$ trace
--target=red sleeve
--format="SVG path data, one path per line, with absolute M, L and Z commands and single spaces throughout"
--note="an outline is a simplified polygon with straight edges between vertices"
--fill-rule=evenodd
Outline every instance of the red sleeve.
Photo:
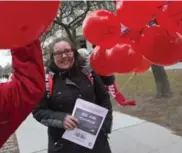
M 31 112 L 37 104 L 41 99 L 45 91 L 45 75 L 44 71 L 42 55 L 42 51 L 40 46 L 40 42 L 38 40 L 25 47 L 11 50 L 12 58 L 12 62 L 14 73 L 11 81 L 6 83 L 0 84 L 0 149 L 2 145 L 8 138 L 18 127 L 22 122 Z
M 130 101 L 127 101 L 124 96 L 118 89 L 115 81 L 112 85 L 106 86 L 107 91 L 109 92 L 116 101 L 116 102 L 122 106 L 130 106 L 128 105 L 132 106 L 137 104 L 136 103 L 134 100 Z

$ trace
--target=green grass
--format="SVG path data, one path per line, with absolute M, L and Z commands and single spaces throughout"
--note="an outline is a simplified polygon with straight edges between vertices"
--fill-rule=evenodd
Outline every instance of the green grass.
M 131 107 L 121 107 L 117 105 L 116 106 L 116 102 L 113 102 L 113 109 L 130 115 L 136 116 L 143 119 L 153 122 L 172 129 L 175 132 L 180 135 L 182 135 L 182 124 L 181 120 L 182 116 L 182 70 L 168 70 L 167 73 L 169 82 L 170 82 L 171 89 L 173 93 L 173 97 L 168 99 L 157 99 L 155 98 L 156 90 L 156 86 L 154 81 L 152 72 L 148 72 L 134 76 L 128 83 L 125 87 L 125 85 L 127 81 L 132 75 L 133 74 L 120 75 L 116 75 L 117 82 L 118 88 L 120 88 L 123 94 L 125 95 L 126 99 L 132 99 L 136 100 L 137 104 L 137 106 Z
M 155 95 L 156 91 L 156 86 L 152 72 L 148 72 L 142 74 L 138 74 L 131 79 L 126 86 L 125 85 L 125 84 L 127 81 L 133 74 L 120 75 L 116 75 L 117 82 L 118 86 L 123 92 L 125 94 L 128 96 L 136 96 Z M 182 92 L 182 74 L 182 70 L 168 70 L 167 73 L 169 82 L 170 82 L 171 87 L 174 94 L 178 94 Z M 124 88 L 122 89 L 123 86 L 125 86 Z

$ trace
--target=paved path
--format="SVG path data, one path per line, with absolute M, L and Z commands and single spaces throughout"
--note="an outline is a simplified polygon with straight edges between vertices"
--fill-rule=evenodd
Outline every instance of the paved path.
M 123 114 L 114 111 L 114 120 L 112 133 L 110 136 L 110 143 L 113 153 L 182 153 L 182 138 L 173 134 L 170 130 L 149 122 L 133 117 Z M 33 119 L 31 115 L 24 122 L 20 127 L 16 133 L 19 145 L 20 153 L 46 153 L 47 141 L 47 131 L 45 127 L 41 125 Z
M 117 112 L 117 117 L 118 119 L 115 119 L 115 122 L 119 122 L 117 121 L 120 117 L 118 116 L 124 116 L 120 118 L 123 119 L 127 124 L 126 118 L 129 121 L 133 122 L 133 124 L 124 125 L 120 124 L 122 126 L 118 129 L 113 131 L 110 137 L 111 137 L 110 142 L 113 152 L 114 153 L 181 153 L 182 151 L 182 138 L 179 136 L 174 135 L 170 130 L 149 122 L 135 119 L 131 117 L 126 117 L 125 115 L 121 114 L 119 115 Z

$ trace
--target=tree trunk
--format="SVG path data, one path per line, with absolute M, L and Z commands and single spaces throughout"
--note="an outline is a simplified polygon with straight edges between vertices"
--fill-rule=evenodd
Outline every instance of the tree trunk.
M 71 29 L 72 35 L 72 40 L 76 47 L 79 47 L 77 43 L 76 37 L 77 37 L 76 29 Z
M 76 41 L 72 34 L 71 28 L 67 25 L 58 20 L 54 20 L 54 23 L 57 24 L 63 28 L 64 28 L 65 31 L 68 37 L 72 42 L 75 46 L 76 45 Z
M 76 45 L 76 41 L 72 33 L 71 29 L 67 28 L 69 29 L 65 29 L 66 32 L 68 37 L 72 42 L 75 46 Z
M 172 96 L 172 94 L 170 86 L 167 75 L 165 71 L 164 67 L 155 65 L 152 65 L 152 70 L 156 84 L 156 91 L 157 89 L 156 97 L 159 98 L 167 98 Z
M 77 46 L 76 38 L 75 33 L 76 35 L 76 30 L 72 30 L 72 29 L 68 27 L 64 27 L 65 30 L 68 37 L 75 46 Z

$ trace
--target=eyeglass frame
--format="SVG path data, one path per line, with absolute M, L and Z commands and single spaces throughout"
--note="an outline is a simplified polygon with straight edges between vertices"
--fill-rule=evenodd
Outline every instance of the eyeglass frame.
M 53 52 L 53 55 L 56 56 L 63 57 L 63 54 L 67 55 L 65 56 L 70 56 L 72 52 L 73 54 L 74 50 L 72 49 L 66 49 L 63 51 L 59 51 L 59 50 L 55 52 Z

